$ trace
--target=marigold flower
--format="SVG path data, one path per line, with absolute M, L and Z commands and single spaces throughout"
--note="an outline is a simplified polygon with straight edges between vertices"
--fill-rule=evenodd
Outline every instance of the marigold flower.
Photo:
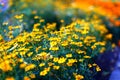
M 51 62 L 48 63 L 49 66 L 53 66 L 54 64 Z
M 50 50 L 56 51 L 59 50 L 59 47 L 50 47 L 49 51 Z
M 39 65 L 40 67 L 45 66 L 45 63 L 40 63 Z
M 28 71 L 35 68 L 37 66 L 34 64 L 29 64 L 29 65 L 25 67 L 25 71 Z
M 7 60 L 3 62 L 0 64 L 0 70 L 1 68 L 4 72 L 11 71 L 12 71 L 13 68 L 10 66 L 10 62 Z
M 58 70 L 60 67 L 61 66 L 53 66 L 53 69 Z
M 47 75 L 48 72 L 45 70 L 44 70 L 40 72 L 40 76 L 43 76 Z
M 106 37 L 106 39 L 111 39 L 112 38 L 112 34 L 108 34 L 104 37 Z
M 13 16 L 17 19 L 19 19 L 23 18 L 24 15 L 22 14 L 18 15 Z
M 35 74 L 30 74 L 29 77 L 33 79 L 34 78 L 36 78 Z
M 54 62 L 58 62 L 58 58 L 56 57 L 54 57 L 53 60 Z
M 26 77 L 25 75 L 24 80 L 32 80 L 27 76 Z
M 66 54 L 67 59 L 68 58 L 72 57 L 72 54 Z
M 101 71 L 100 67 L 98 65 L 96 68 L 96 71 Z
M 65 62 L 66 60 L 66 58 L 62 57 L 58 60 L 59 65 L 60 64 L 61 64 Z
M 23 63 L 21 65 L 20 63 L 20 68 L 25 68 L 27 64 Z
M 72 66 L 73 64 L 74 63 L 67 62 L 67 66 Z
M 92 58 L 89 56 L 84 56 L 84 58 Z
M 80 80 L 84 79 L 84 76 L 77 74 L 79 75 L 75 75 L 75 80 Z
M 13 77 L 8 77 L 4 80 L 15 80 L 15 78 Z

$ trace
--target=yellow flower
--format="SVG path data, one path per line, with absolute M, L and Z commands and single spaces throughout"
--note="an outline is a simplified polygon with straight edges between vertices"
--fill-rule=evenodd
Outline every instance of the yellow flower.
M 67 59 L 68 58 L 72 57 L 72 54 L 66 54 Z
M 96 66 L 98 65 L 95 63 L 91 65 Z
M 54 57 L 53 60 L 54 62 L 58 62 L 58 58 L 56 57 Z
M 40 72 L 40 76 L 43 76 L 47 75 L 47 72 L 48 71 L 44 70 Z
M 58 60 L 59 65 L 60 64 L 61 64 L 65 62 L 66 60 L 66 58 L 62 57 Z
M 43 69 L 48 72 L 49 70 L 50 72 L 50 67 L 46 68 Z
M 45 63 L 40 63 L 39 65 L 40 67 L 45 66 Z
M 91 68 L 93 66 L 90 64 L 88 64 L 88 67 Z
M 46 60 L 48 56 L 49 55 L 45 52 L 41 52 L 41 53 L 37 55 L 42 59 Z
M 25 68 L 27 64 L 23 63 L 21 65 L 20 63 L 20 68 Z
M 27 76 L 26 77 L 25 75 L 24 80 L 32 80 Z
M 68 59 L 68 62 L 73 63 L 77 62 L 77 60 L 75 59 Z
M 60 67 L 61 66 L 53 66 L 53 69 L 58 70 Z
M 36 23 L 35 25 L 34 23 L 34 28 L 32 29 L 37 29 L 38 26 L 40 26 L 40 23 Z
M 82 30 L 81 33 L 81 34 L 85 35 L 83 34 L 86 34 L 90 32 L 86 30 Z
M 31 52 L 27 54 L 29 58 L 33 53 L 34 52 L 32 52 Z
M 49 66 L 53 66 L 53 63 L 51 62 L 48 63 Z
M 21 58 L 18 59 L 19 62 L 23 62 L 24 60 Z
M 75 59 L 68 59 L 68 63 L 67 64 L 68 66 L 72 66 L 73 64 L 74 63 L 78 61 Z
M 79 59 L 79 62 L 83 62 L 85 60 L 83 59 Z
M 86 52 L 78 49 L 76 49 L 76 52 L 79 54 L 84 54 L 82 53 L 86 54 Z
M 102 53 L 107 49 L 104 47 L 102 47 L 100 51 L 100 53 Z
M 84 79 L 84 76 L 77 74 L 79 75 L 75 75 L 75 80 L 80 80 Z
M 27 53 L 24 51 L 23 51 L 19 53 L 21 54 L 19 55 L 23 56 Z
M 44 22 L 46 20 L 42 19 L 38 22 Z
M 105 46 L 106 44 L 106 42 L 104 40 L 103 42 L 99 42 L 99 43 L 101 46 Z
M 29 77 L 33 79 L 34 78 L 36 78 L 35 74 L 30 74 Z
M 29 65 L 25 67 L 25 71 L 28 71 L 35 68 L 37 66 L 34 64 L 29 64 Z
M 7 60 L 1 63 L 0 64 L 0 70 L 1 68 L 4 72 L 11 71 L 12 71 L 13 68 L 11 66 L 9 61 Z
M 64 41 L 60 44 L 65 47 L 66 46 L 68 46 L 68 41 Z
M 100 67 L 98 65 L 96 68 L 96 71 L 101 71 Z
M 106 39 L 112 39 L 112 34 L 108 34 L 104 37 L 106 37 Z
M 50 47 L 49 50 L 51 50 L 55 51 L 59 50 L 59 47 Z
M 15 80 L 14 77 L 9 77 L 4 80 Z
M 13 29 L 13 26 L 8 26 L 8 29 L 11 30 Z M 10 31 L 9 34 L 12 34 L 12 31 Z
M 69 62 L 67 64 L 68 66 L 72 66 L 74 64 Z
M 57 42 L 55 41 L 51 41 L 50 44 L 51 48 L 52 47 L 57 45 Z
M 34 16 L 34 19 L 39 19 L 39 16 Z
M 18 15 L 13 16 L 17 19 L 19 19 L 23 18 L 24 15 L 22 14 Z
M 61 23 L 64 23 L 64 20 L 60 20 Z
M 96 49 L 96 45 L 94 45 L 92 46 L 91 47 L 92 50 Z
M 84 56 L 84 58 L 92 58 L 89 56 Z
M 78 39 L 80 37 L 76 34 L 75 34 L 72 36 L 76 39 Z
M 44 68 L 44 70 L 40 72 L 40 76 L 44 76 L 47 75 L 48 71 L 50 71 L 50 67 L 46 68 Z

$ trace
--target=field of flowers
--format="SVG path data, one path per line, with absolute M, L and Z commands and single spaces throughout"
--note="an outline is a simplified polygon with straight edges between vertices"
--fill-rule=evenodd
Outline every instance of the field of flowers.
M 120 3 L 115 0 L 111 0 L 106 1 L 102 0 L 74 0 L 21 0 L 0 0 L 0 80 L 99 80 L 95 77 L 97 73 L 103 71 L 100 67 L 96 62 L 98 57 L 105 52 L 109 51 L 113 51 L 116 46 L 120 46 L 120 34 L 119 36 L 120 30 Z

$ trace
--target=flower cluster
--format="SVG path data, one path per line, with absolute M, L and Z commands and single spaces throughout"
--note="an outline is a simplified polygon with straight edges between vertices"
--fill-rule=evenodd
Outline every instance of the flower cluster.
M 1 35 L 0 38 L 0 64 L 1 76 L 0 74 L 1 79 L 9 80 L 24 79 L 22 80 L 39 79 L 45 80 L 50 79 L 63 79 L 67 80 L 68 79 L 73 80 L 71 79 L 80 80 L 84 79 L 86 80 L 91 79 L 94 77 L 92 75 L 96 72 L 101 70 L 98 65 L 94 63 L 93 59 L 100 53 L 104 52 L 107 48 L 108 50 L 108 44 L 110 48 L 110 43 L 105 41 L 109 38 L 112 38 L 110 37 L 104 37 L 103 39 L 104 34 L 108 32 L 104 25 L 98 20 L 99 21 L 95 20 L 94 21 L 90 20 L 87 21 L 83 20 L 77 20 L 69 25 L 65 26 L 61 26 L 60 31 L 56 30 L 56 25 L 55 23 L 44 25 L 44 28 L 42 24 L 44 22 L 43 18 L 39 23 L 35 23 L 33 26 L 33 30 L 29 33 L 24 31 L 17 36 L 16 38 L 12 37 L 9 37 L 12 39 L 9 41 L 5 41 Z M 9 31 L 12 31 L 14 27 L 9 27 Z M 17 14 L 15 18 L 19 18 L 23 16 L 22 15 L 18 16 Z M 13 36 L 11 35 L 13 34 L 9 35 L 9 36 Z

